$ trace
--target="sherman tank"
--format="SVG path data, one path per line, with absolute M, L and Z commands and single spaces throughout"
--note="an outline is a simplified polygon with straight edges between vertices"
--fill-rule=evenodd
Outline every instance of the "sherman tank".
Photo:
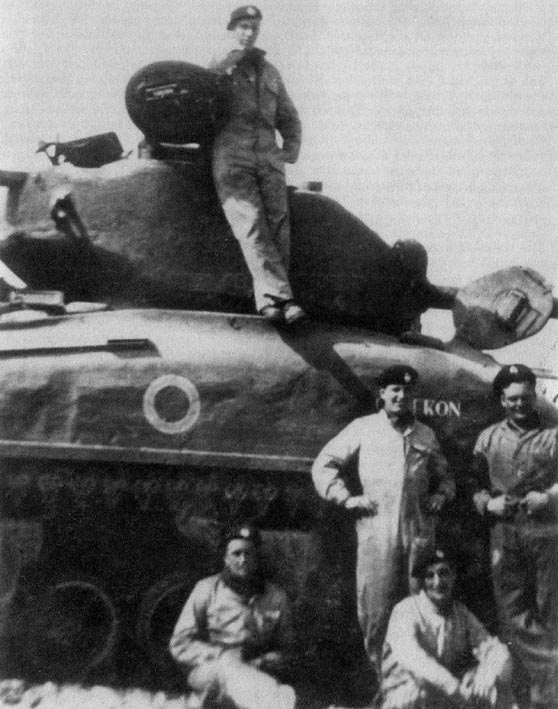
M 319 500 L 313 489 L 309 468 L 320 447 L 353 418 L 375 408 L 375 376 L 390 363 L 410 363 L 421 375 L 413 403 L 414 414 L 435 429 L 458 481 L 458 499 L 440 521 L 442 531 L 471 554 L 461 595 L 490 628 L 495 628 L 486 555 L 486 532 L 470 507 L 464 490 L 470 453 L 478 432 L 501 416 L 490 386 L 499 364 L 487 351 L 535 334 L 558 312 L 549 283 L 528 267 L 509 268 L 461 288 L 433 286 L 427 279 L 427 252 L 414 241 L 389 244 L 335 201 L 313 190 L 291 188 L 292 260 L 290 275 L 296 298 L 310 317 L 293 328 L 274 326 L 253 313 L 250 277 L 215 197 L 205 150 L 159 146 L 159 159 L 120 159 L 98 167 L 80 167 L 68 161 L 33 174 L 2 171 L 0 182 L 9 189 L 7 216 L 12 232 L 0 245 L 2 300 L 0 315 L 1 625 L 4 674 L 39 681 L 77 681 L 178 690 L 184 686 L 166 651 L 170 632 L 193 583 L 219 568 L 221 532 L 235 519 L 253 519 L 263 528 L 265 564 L 271 576 L 285 587 L 294 604 L 298 666 L 304 683 L 318 687 L 323 701 L 358 701 L 371 695 L 374 680 L 366 665 L 354 608 L 353 519 Z M 431 308 L 453 308 L 457 335 L 447 343 L 420 334 L 420 314 Z M 556 391 L 556 376 L 539 371 L 540 409 L 558 422 L 558 412 L 541 390 Z

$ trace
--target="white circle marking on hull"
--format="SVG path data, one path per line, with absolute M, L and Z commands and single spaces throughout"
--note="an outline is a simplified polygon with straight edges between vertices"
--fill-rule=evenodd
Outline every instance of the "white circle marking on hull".
M 201 410 L 201 404 L 198 390 L 192 382 L 185 377 L 173 374 L 169 374 L 158 377 L 150 383 L 143 396 L 143 409 L 146 420 L 157 430 L 166 434 L 179 434 L 187 432 L 195 425 Z M 176 388 L 188 397 L 189 405 L 186 414 L 179 419 L 174 421 L 165 420 L 157 410 L 155 399 L 158 393 L 167 388 Z

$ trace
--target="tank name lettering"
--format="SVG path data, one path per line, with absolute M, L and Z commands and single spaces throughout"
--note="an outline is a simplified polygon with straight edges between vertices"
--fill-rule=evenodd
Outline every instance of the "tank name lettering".
M 453 416 L 457 417 L 461 417 L 461 401 L 427 399 L 425 398 L 415 398 L 413 401 L 413 412 L 418 415 L 430 416 L 449 417 Z
M 144 392 L 143 401 L 143 411 L 146 419 L 152 427 L 162 433 L 171 435 L 176 434 L 183 434 L 192 428 L 198 420 L 201 409 L 199 393 L 195 385 L 185 377 L 173 374 L 167 374 L 159 377 L 152 381 Z

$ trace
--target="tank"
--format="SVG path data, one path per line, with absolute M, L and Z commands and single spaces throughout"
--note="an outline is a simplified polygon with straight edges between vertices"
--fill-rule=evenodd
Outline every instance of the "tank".
M 294 605 L 298 667 L 302 683 L 321 701 L 366 702 L 375 683 L 362 648 L 354 601 L 353 518 L 318 499 L 310 477 L 311 463 L 323 444 L 356 416 L 375 409 L 375 377 L 389 364 L 408 363 L 422 373 L 412 406 L 417 416 L 435 429 L 459 482 L 458 500 L 441 519 L 441 530 L 471 552 L 463 598 L 491 628 L 494 624 L 486 555 L 486 533 L 470 510 L 464 488 L 471 449 L 478 433 L 501 415 L 489 388 L 498 362 L 461 336 L 447 343 L 420 335 L 419 317 L 429 307 L 448 307 L 456 301 L 456 291 L 428 283 L 426 251 L 413 240 L 390 246 L 338 203 L 317 192 L 291 188 L 292 253 L 291 278 L 296 296 L 311 318 L 293 329 L 274 326 L 253 314 L 250 278 L 214 194 L 204 153 L 195 151 L 173 160 L 123 160 L 89 170 L 66 163 L 35 174 L 2 172 L 0 180 L 11 189 L 7 213 L 14 231 L 0 246 L 0 259 L 27 287 L 15 290 L 4 275 L 4 303 L 0 311 L 0 475 L 2 577 L 0 602 L 4 673 L 37 681 L 75 681 L 180 691 L 184 685 L 166 650 L 173 623 L 195 582 L 220 568 L 222 531 L 235 519 L 253 519 L 263 528 L 265 568 L 287 591 Z M 527 306 L 517 298 L 499 313 L 510 339 Z M 541 396 L 539 406 L 558 421 L 556 409 Z M 526 269 L 507 276 L 522 286 Z M 545 321 L 556 308 L 547 296 Z

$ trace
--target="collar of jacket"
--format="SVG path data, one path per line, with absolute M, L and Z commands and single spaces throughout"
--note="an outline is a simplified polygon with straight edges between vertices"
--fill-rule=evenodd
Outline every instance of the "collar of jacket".
M 417 596 L 417 602 L 424 616 L 431 620 L 434 618 L 443 618 L 445 619 L 452 615 L 455 608 L 455 600 L 452 598 L 451 600 L 443 610 L 434 604 L 427 595 L 425 590 L 421 589 Z
M 539 414 L 535 411 L 525 422 L 525 426 L 520 426 L 511 419 L 507 418 L 506 417 L 505 422 L 510 429 L 515 432 L 521 434 L 541 427 L 541 420 Z
M 266 53 L 264 50 L 257 48 L 249 48 L 251 49 L 240 50 L 236 49 L 229 52 L 221 64 L 221 71 L 230 75 L 235 68 L 245 66 L 252 66 L 256 68 L 260 67 L 264 60 Z
M 413 430 L 416 423 L 416 419 L 412 412 L 405 412 L 397 421 L 397 425 L 394 425 L 386 414 L 383 408 L 379 411 L 384 413 L 385 420 L 392 428 L 400 433 L 405 436 L 409 434 Z

